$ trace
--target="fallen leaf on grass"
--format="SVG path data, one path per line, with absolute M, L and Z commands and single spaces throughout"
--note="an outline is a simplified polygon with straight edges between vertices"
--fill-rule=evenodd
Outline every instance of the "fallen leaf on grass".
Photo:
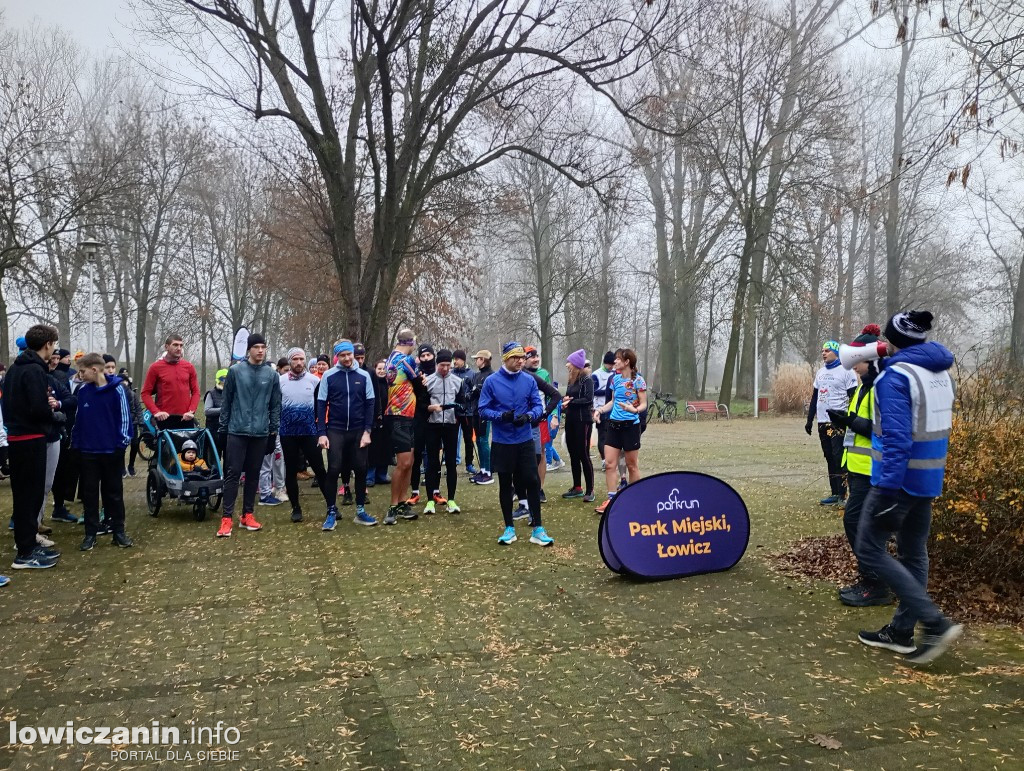
M 833 737 L 821 734 L 815 734 L 809 741 L 814 744 L 830 750 L 837 750 L 842 747 L 842 743 Z

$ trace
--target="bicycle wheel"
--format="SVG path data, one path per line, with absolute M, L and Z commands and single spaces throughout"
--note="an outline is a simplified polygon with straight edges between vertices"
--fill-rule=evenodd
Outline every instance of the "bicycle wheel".
M 148 432 L 144 432 L 140 435 L 139 448 L 139 455 L 143 460 L 148 461 L 152 459 L 156 450 L 157 443 L 156 436 Z
M 669 404 L 664 408 L 663 415 L 663 421 L 667 423 L 673 423 L 676 417 L 676 405 Z

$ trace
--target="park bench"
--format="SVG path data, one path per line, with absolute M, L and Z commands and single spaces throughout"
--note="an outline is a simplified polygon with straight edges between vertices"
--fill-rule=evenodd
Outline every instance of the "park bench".
M 687 414 L 692 414 L 696 421 L 699 414 L 713 414 L 717 420 L 719 415 L 723 415 L 728 419 L 730 418 L 728 406 L 723 404 L 718 404 L 713 401 L 687 401 L 685 409 Z

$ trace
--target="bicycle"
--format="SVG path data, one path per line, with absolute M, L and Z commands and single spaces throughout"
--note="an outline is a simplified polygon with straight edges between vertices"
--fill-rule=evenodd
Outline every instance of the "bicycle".
M 653 402 L 650 406 L 651 418 L 659 420 L 663 423 L 673 423 L 677 415 L 677 408 L 678 402 L 673 398 L 673 394 L 667 393 L 655 392 Z

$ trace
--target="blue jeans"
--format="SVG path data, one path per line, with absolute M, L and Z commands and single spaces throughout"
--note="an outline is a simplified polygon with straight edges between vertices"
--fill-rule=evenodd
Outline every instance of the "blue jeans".
M 906 511 L 902 521 L 895 531 L 881 525 L 872 516 L 877 506 L 878 488 L 872 488 L 866 497 L 859 521 L 856 549 L 856 555 L 863 568 L 876 574 L 881 581 L 888 586 L 899 599 L 899 606 L 890 624 L 900 634 L 912 633 L 918 621 L 929 627 L 940 626 L 945 617 L 927 594 L 929 564 L 927 546 L 931 521 L 932 498 L 914 497 L 902 491 L 898 494 L 899 505 Z M 892 532 L 896 533 L 897 557 L 893 558 L 888 552 L 887 543 Z

